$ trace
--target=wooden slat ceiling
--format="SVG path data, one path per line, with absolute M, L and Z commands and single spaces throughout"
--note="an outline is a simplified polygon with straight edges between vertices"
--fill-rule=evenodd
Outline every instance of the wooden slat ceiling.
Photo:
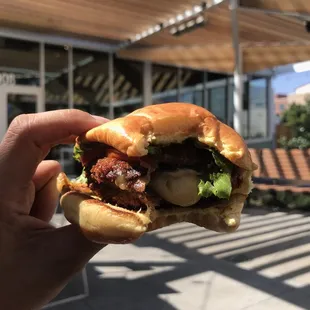
M 155 62 L 184 67 L 190 67 L 195 69 L 215 71 L 216 72 L 227 72 L 232 73 L 234 69 L 234 54 L 232 46 L 220 44 L 221 45 L 203 45 L 180 47 L 161 47 L 144 49 L 133 49 L 126 51 L 120 52 L 120 56 L 132 59 L 151 60 Z M 300 44 L 295 43 L 291 45 L 250 45 L 242 47 L 243 55 L 243 65 L 244 73 L 252 73 L 261 70 L 271 68 L 282 65 L 309 60 L 310 58 L 310 45 Z
M 198 0 L 158 0 L 154 1 L 138 0 L 49 0 L 1 0 L 0 5 L 0 26 L 20 27 L 46 33 L 60 33 L 72 36 L 86 37 L 90 39 L 109 40 L 116 42 L 127 40 L 137 34 L 157 24 L 162 23 L 202 2 Z M 225 0 L 219 4 L 208 9 L 204 14 L 207 20 L 207 25 L 192 32 L 176 37 L 172 36 L 168 29 L 156 33 L 119 52 L 120 57 L 129 58 L 137 60 L 149 60 L 166 64 L 187 66 L 193 68 L 221 72 L 233 72 L 234 60 L 231 44 L 232 36 L 230 12 L 228 5 L 229 1 Z M 296 48 L 302 45 L 302 51 L 307 51 L 310 40 L 310 34 L 305 31 L 303 20 L 297 18 L 265 13 L 259 10 L 252 10 L 238 9 L 240 43 L 244 46 L 244 52 L 249 51 L 252 44 L 252 52 L 257 51 L 257 43 L 262 43 L 267 46 L 276 42 L 282 44 L 295 42 Z M 240 4 L 250 8 L 269 9 L 279 11 L 299 12 L 305 14 L 310 14 L 310 0 L 242 0 Z M 275 48 L 270 50 L 280 61 L 279 65 L 298 61 L 305 58 L 305 54 L 300 55 L 291 45 L 286 53 L 286 47 L 282 47 L 283 58 Z M 265 67 L 279 61 L 271 61 L 272 55 L 266 55 L 260 54 L 260 65 L 249 56 L 244 57 L 244 66 L 248 72 L 258 67 Z M 253 62 L 246 64 L 246 59 Z
M 170 34 L 170 29 L 166 29 L 118 53 L 119 57 L 152 61 L 165 64 L 189 67 L 197 69 L 232 73 L 234 69 L 234 55 L 232 44 L 231 18 L 227 0 L 217 6 L 205 11 L 204 16 L 207 21 L 204 27 L 177 37 Z M 250 10 L 238 9 L 240 43 L 244 52 L 243 59 L 244 72 L 247 73 L 282 65 L 303 61 L 310 59 L 309 49 L 310 39 L 310 34 L 306 32 L 303 20 L 278 14 L 268 14 L 258 10 Z M 265 3 L 270 3 L 274 6 L 278 3 L 277 9 L 299 10 L 310 14 L 310 0 L 302 1 L 289 0 L 257 1 L 246 1 L 242 4 L 261 5 Z M 279 48 L 279 44 L 284 45 Z
M 310 35 L 305 30 L 303 21 L 290 17 L 275 15 L 270 15 L 257 11 L 239 11 L 238 17 L 239 21 L 239 33 L 241 42 L 263 42 L 285 41 L 310 40 Z M 154 46 L 180 45 L 203 44 L 210 41 L 212 44 L 221 43 L 230 43 L 232 39 L 231 20 L 230 12 L 227 1 L 206 11 L 204 15 L 207 20 L 206 26 L 178 37 L 170 35 L 170 28 L 153 35 L 143 40 L 142 44 Z
M 146 30 L 151 26 L 167 21 L 170 18 L 200 3 L 200 1 L 194 0 L 158 0 L 154 1 L 138 0 L 91 0 L 22 0 L 2 0 L 0 3 L 0 26 L 20 27 L 52 33 L 66 33 L 72 35 L 84 36 L 101 39 L 122 40 L 127 40 L 136 34 Z
M 282 11 L 302 13 L 309 14 L 310 10 L 310 1 L 308 0 L 254 0 L 241 0 L 240 2 L 241 6 L 243 6 L 258 9 L 266 9 L 278 11 Z
M 221 45 L 201 45 L 181 47 L 163 47 L 131 49 L 119 53 L 120 57 L 125 57 L 131 59 L 151 60 L 157 63 L 163 63 L 169 65 L 175 65 L 183 67 L 189 67 L 197 69 L 207 69 L 211 71 L 226 72 L 232 72 L 234 65 L 234 56 L 232 46 L 227 44 L 228 45 L 219 44 Z

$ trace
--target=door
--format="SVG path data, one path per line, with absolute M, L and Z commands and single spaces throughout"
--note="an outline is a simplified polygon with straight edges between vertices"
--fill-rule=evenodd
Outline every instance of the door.
M 9 125 L 13 119 L 17 116 L 21 114 L 27 114 L 32 113 L 43 112 L 45 107 L 44 105 L 43 92 L 40 87 L 32 86 L 18 86 L 2 85 L 0 88 L 0 142 L 5 134 Z

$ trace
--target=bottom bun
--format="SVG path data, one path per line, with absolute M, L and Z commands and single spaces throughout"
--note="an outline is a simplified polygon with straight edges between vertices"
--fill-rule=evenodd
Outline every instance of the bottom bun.
M 64 214 L 66 218 L 70 223 L 78 225 L 81 229 L 86 238 L 94 242 L 104 244 L 117 243 L 130 243 L 137 239 L 147 231 L 148 226 L 150 223 L 150 219 L 146 214 L 138 213 L 108 204 L 92 198 L 89 196 L 79 193 L 71 191 L 66 193 L 61 197 L 60 202 L 61 205 L 64 210 Z
M 235 194 L 227 201 L 215 204 L 206 208 L 174 208 L 160 209 L 148 208 L 147 213 L 141 213 L 128 210 L 102 202 L 91 197 L 74 191 L 71 191 L 64 194 L 61 198 L 60 203 L 64 210 L 64 214 L 68 221 L 79 226 L 86 238 L 96 243 L 109 244 L 121 244 L 130 243 L 142 236 L 145 232 L 154 230 L 180 222 L 189 222 L 208 229 L 220 232 L 232 232 L 236 230 L 240 223 L 241 214 L 246 196 L 239 194 Z
M 240 226 L 241 213 L 247 196 L 240 194 L 235 194 L 227 201 L 220 201 L 211 205 L 206 208 L 176 208 L 155 210 L 154 219 L 148 226 L 147 231 L 151 231 L 180 222 L 189 222 L 207 229 L 219 232 L 234 232 Z

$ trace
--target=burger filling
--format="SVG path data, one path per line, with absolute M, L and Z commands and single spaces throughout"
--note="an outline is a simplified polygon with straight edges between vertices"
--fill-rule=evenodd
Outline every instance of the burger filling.
M 198 207 L 206 205 L 205 200 L 228 200 L 233 189 L 240 187 L 242 181 L 240 169 L 221 155 L 217 151 L 197 142 L 192 139 L 188 139 L 181 143 L 175 143 L 168 145 L 150 145 L 146 157 L 130 157 L 106 145 L 98 143 L 82 143 L 74 148 L 74 158 L 83 164 L 83 173 L 76 181 L 80 183 L 86 183 L 91 191 L 98 197 L 105 202 L 136 211 L 144 210 L 151 205 L 157 208 L 164 208 L 173 206 L 184 207 L 194 206 Z

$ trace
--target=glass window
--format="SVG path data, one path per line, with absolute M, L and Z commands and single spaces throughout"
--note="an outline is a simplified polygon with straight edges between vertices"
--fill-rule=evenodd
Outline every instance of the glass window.
M 7 99 L 7 109 L 8 125 L 11 125 L 10 124 L 15 117 L 21 114 L 35 113 L 36 111 L 36 107 L 37 97 L 32 95 L 23 95 L 17 94 L 11 93 L 13 94 L 8 94 Z
M 0 85 L 19 85 L 38 86 L 40 74 L 39 73 L 39 44 L 34 42 L 13 39 L 7 38 L 0 38 Z
M 177 71 L 176 67 L 172 67 L 154 64 L 152 66 L 152 98 L 153 104 L 156 104 L 169 102 L 173 102 L 177 101 Z
M 137 104 L 129 104 L 116 107 L 115 106 L 114 113 L 114 118 L 123 117 L 137 109 L 141 107 L 141 104 L 139 103 Z
M 116 118 L 127 114 L 138 108 L 142 107 L 143 103 L 143 63 L 129 60 L 125 59 L 115 58 L 114 61 L 114 99 L 113 104 L 115 105 L 114 112 L 114 117 Z
M 249 128 L 249 134 L 250 138 L 254 138 L 265 137 L 267 136 L 267 79 L 263 78 L 252 80 L 249 83 L 249 114 L 250 121 Z
M 220 121 L 225 122 L 226 122 L 226 88 L 225 86 L 217 87 L 209 89 L 209 97 L 210 95 L 209 102 L 210 110 Z
M 74 81 L 74 107 L 88 112 L 97 115 L 108 117 L 109 111 L 109 87 L 108 64 L 108 54 L 79 49 L 73 49 Z
M 180 102 L 193 103 L 194 103 L 194 92 L 190 90 L 191 91 L 187 91 L 182 94 L 180 100 Z
M 68 52 L 65 46 L 54 46 L 56 45 L 45 44 L 45 105 L 46 111 L 68 108 Z
M 195 90 L 194 95 L 194 103 L 199 106 L 202 106 L 203 108 L 204 104 L 203 91 L 201 90 Z

